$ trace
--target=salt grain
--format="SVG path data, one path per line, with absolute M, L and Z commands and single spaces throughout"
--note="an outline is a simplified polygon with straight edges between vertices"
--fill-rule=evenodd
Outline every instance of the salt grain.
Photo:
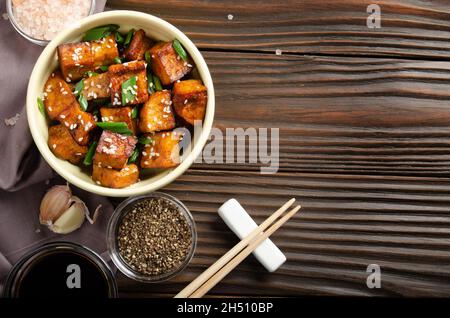
M 16 21 L 22 30 L 31 37 L 44 40 L 51 40 L 61 30 L 65 29 L 75 22 L 87 16 L 89 12 L 91 4 L 91 0 L 29 0 L 25 1 L 17 0 L 13 0 L 13 13 Z M 6 17 L 2 15 L 4 19 Z
M 19 113 L 15 113 L 17 114 L 10 118 L 5 118 L 4 121 L 5 125 L 8 126 L 14 126 L 16 124 L 20 117 L 20 114 Z
M 231 20 L 230 21 L 234 19 L 234 16 L 232 14 L 228 14 L 227 18 L 229 19 L 227 20 Z
M 276 49 L 275 54 L 278 56 L 282 55 L 282 50 L 280 49 Z

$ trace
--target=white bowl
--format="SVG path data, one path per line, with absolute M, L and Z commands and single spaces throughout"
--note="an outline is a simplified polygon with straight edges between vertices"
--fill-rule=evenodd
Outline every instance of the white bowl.
M 173 181 L 187 170 L 200 153 L 208 138 L 213 122 L 215 102 L 213 83 L 209 70 L 200 52 L 188 37 L 170 23 L 151 15 L 132 11 L 111 11 L 93 15 L 83 19 L 71 28 L 63 31 L 56 36 L 43 51 L 36 63 L 29 81 L 27 93 L 27 117 L 32 136 L 41 154 L 49 165 L 60 175 L 70 183 L 89 192 L 112 197 L 125 197 L 144 194 L 161 188 Z M 125 32 L 132 28 L 144 30 L 148 36 L 156 40 L 170 41 L 176 38 L 180 41 L 192 58 L 197 67 L 199 74 L 207 89 L 208 101 L 202 130 L 200 134 L 192 136 L 191 151 L 184 154 L 182 163 L 175 168 L 165 170 L 155 175 L 144 178 L 137 183 L 122 189 L 114 189 L 101 186 L 93 182 L 90 175 L 77 166 L 73 165 L 67 161 L 59 159 L 52 153 L 47 144 L 48 134 L 48 124 L 40 113 L 37 104 L 37 97 L 41 96 L 44 85 L 48 77 L 57 67 L 57 58 L 56 49 L 59 44 L 80 41 L 84 33 L 89 29 L 106 24 L 119 24 L 121 32 Z

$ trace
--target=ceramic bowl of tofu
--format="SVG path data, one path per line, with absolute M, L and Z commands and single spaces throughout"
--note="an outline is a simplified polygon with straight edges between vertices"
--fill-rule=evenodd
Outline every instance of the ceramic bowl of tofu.
M 61 32 L 48 44 L 38 59 L 30 77 L 27 93 L 27 117 L 33 139 L 45 161 L 60 175 L 70 183 L 84 190 L 101 195 L 115 197 L 126 197 L 140 195 L 162 188 L 184 173 L 199 155 L 208 139 L 213 122 L 215 103 L 213 82 L 207 65 L 200 52 L 188 37 L 170 23 L 151 15 L 138 12 L 121 10 L 96 14 L 83 19 L 71 28 Z M 99 29 L 105 32 L 97 39 Z

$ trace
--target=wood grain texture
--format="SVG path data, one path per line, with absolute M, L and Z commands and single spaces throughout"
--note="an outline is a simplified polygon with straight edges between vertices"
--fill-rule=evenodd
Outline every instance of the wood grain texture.
M 182 200 L 193 213 L 199 234 L 197 251 L 191 264 L 185 272 L 169 283 L 152 285 L 137 284 L 122 277 L 119 281 L 122 295 L 145 296 L 163 293 L 168 295 L 175 294 L 237 242 L 236 238 L 226 227 L 217 214 L 217 209 L 225 200 L 234 197 L 238 199 L 259 224 L 290 197 L 295 196 L 303 207 L 301 212 L 274 234 L 273 241 L 286 253 L 288 260 L 276 273 L 268 273 L 251 257 L 242 264 L 222 282 L 212 290 L 211 295 L 296 295 L 303 294 L 326 295 L 450 296 L 450 179 L 426 178 L 308 174 L 286 172 L 270 176 L 262 176 L 255 172 L 192 170 L 163 190 Z M 373 263 L 380 265 L 382 273 L 382 290 L 366 288 L 367 266 Z
M 235 127 L 280 128 L 280 171 L 369 174 L 448 176 L 450 169 L 450 108 L 448 102 L 450 98 L 450 62 L 415 61 L 390 59 L 278 56 L 263 54 L 205 52 L 204 55 L 212 73 L 216 92 L 216 109 L 215 126 L 225 133 L 226 128 Z M 219 164 L 193 166 L 203 169 L 227 169 L 258 170 L 259 164 L 225 165 Z
M 256 50 L 272 52 L 279 48 L 286 52 L 316 54 L 375 55 L 416 57 L 446 59 L 450 59 L 450 6 L 447 0 L 429 1 L 421 0 L 403 1 L 395 0 L 383 1 L 361 0 L 327 0 L 323 1 L 311 0 L 262 1 L 258 0 L 242 1 L 238 0 L 220 1 L 152 0 L 109 0 L 107 5 L 114 9 L 131 9 L 146 12 L 162 17 L 177 26 L 184 32 L 201 48 L 225 50 Z M 376 2 L 381 8 L 381 29 L 369 29 L 366 22 L 368 17 L 367 6 Z M 232 22 L 227 19 L 228 14 L 234 14 Z
M 200 47 L 212 73 L 216 95 L 215 127 L 223 132 L 233 127 L 280 128 L 280 169 L 276 175 L 259 175 L 260 164 L 201 163 L 193 165 L 188 172 L 163 190 L 181 199 L 191 210 L 197 223 L 199 236 L 197 253 L 187 271 L 169 283 L 153 285 L 140 284 L 120 276 L 119 285 L 122 297 L 174 295 L 237 242 L 217 215 L 217 209 L 227 198 L 236 197 L 259 223 L 291 196 L 300 199 L 304 210 L 272 238 L 287 255 L 288 261 L 277 273 L 269 274 L 251 257 L 212 291 L 211 296 L 306 295 L 450 296 L 450 105 L 450 43 L 450 3 L 446 1 L 376 1 L 382 7 L 382 29 L 370 30 L 366 27 L 366 7 L 371 1 L 342 0 L 314 1 L 189 1 L 109 0 L 108 5 L 113 9 L 132 9 L 158 15 L 180 28 Z M 378 290 L 366 288 L 367 264 L 380 264 L 382 272 L 382 288 Z M 278 47 L 285 53 L 281 56 L 272 54 Z M 228 13 L 235 15 L 232 21 L 227 20 Z

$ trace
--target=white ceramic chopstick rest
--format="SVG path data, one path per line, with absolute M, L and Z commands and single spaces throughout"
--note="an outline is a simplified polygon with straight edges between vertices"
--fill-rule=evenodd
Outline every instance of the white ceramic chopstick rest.
M 233 198 L 227 201 L 218 209 L 218 213 L 230 229 L 241 239 L 245 237 L 258 226 L 237 200 Z M 265 239 L 253 252 L 253 254 L 262 265 L 270 272 L 272 272 L 279 268 L 286 260 L 285 255 L 280 250 L 270 239 Z

